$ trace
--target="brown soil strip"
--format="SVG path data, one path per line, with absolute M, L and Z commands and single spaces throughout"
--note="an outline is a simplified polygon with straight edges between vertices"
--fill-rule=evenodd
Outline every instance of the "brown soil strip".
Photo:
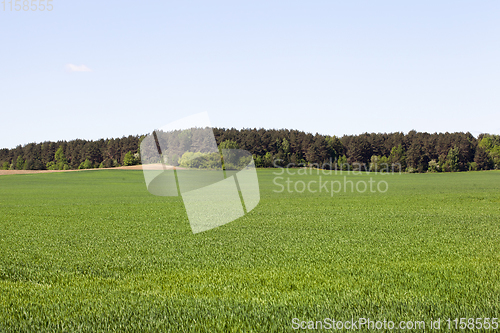
M 133 166 L 124 166 L 112 168 L 105 168 L 89 169 L 67 170 L 0 170 L 0 175 L 5 175 L 26 174 L 47 173 L 62 172 L 85 171 L 108 170 L 142 170 L 142 165 L 137 165 Z M 159 170 L 161 170 L 164 168 L 160 165 L 158 165 Z M 168 169 L 172 167 L 166 167 Z

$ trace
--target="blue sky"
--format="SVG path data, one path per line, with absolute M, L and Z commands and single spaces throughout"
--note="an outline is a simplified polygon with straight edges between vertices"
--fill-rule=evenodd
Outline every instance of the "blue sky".
M 475 135 L 484 132 L 500 134 L 500 1 L 199 1 L 54 1 L 52 12 L 10 11 L 0 6 L 0 147 L 12 148 L 19 144 L 49 140 L 92 139 L 147 133 L 172 121 L 200 112 L 208 112 L 213 126 L 243 128 L 286 128 L 331 135 L 356 134 L 367 132 L 423 131 L 432 132 L 469 131 Z

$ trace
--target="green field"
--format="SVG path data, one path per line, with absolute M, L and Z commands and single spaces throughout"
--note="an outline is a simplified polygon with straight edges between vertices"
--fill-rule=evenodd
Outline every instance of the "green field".
M 261 202 L 246 216 L 216 229 L 193 235 L 180 197 L 154 197 L 147 192 L 141 171 L 104 170 L 46 174 L 0 176 L 0 332 L 79 331 L 263 332 L 292 331 L 292 318 L 307 320 L 366 318 L 374 320 L 429 320 L 433 318 L 500 318 L 500 172 L 382 175 L 349 175 L 350 180 L 386 179 L 390 187 L 386 193 L 274 193 L 280 188 L 273 184 L 273 169 L 258 170 L 261 189 Z M 294 180 L 310 181 L 319 179 L 315 172 L 311 175 L 289 176 Z M 343 176 L 321 176 L 325 179 L 343 179 Z

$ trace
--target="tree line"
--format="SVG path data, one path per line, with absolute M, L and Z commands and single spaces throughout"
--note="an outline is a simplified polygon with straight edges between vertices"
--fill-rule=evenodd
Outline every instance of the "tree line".
M 340 137 L 308 133 L 296 130 L 236 129 L 214 128 L 213 131 L 218 145 L 237 147 L 247 150 L 253 155 L 257 167 L 292 166 L 305 166 L 310 165 L 329 168 L 378 170 L 386 166 L 397 167 L 398 171 L 409 172 L 446 172 L 500 169 L 500 135 L 482 134 L 476 139 L 471 133 L 427 133 L 412 131 L 408 133 L 366 133 L 359 135 L 347 135 Z M 140 163 L 140 144 L 145 136 L 131 136 L 113 139 L 60 141 L 54 142 L 32 143 L 12 149 L 0 149 L 0 169 L 42 170 L 47 169 L 73 169 L 106 168 Z
M 235 141 L 240 148 L 248 150 L 254 155 L 255 162 L 257 167 L 265 167 L 295 165 L 314 165 L 331 167 L 345 170 L 350 169 L 363 168 L 367 170 L 380 170 L 385 164 L 391 168 L 395 167 L 403 172 L 446 172 L 476 170 L 487 170 L 500 168 L 500 135 L 481 134 L 477 139 L 471 133 L 436 133 L 432 134 L 412 131 L 406 134 L 400 132 L 396 133 L 366 133 L 359 135 L 347 135 L 340 137 L 307 133 L 295 130 L 233 129 L 213 129 L 218 143 L 228 140 Z
M 76 169 L 105 168 L 134 164 L 138 163 L 138 159 L 137 152 L 141 136 L 131 136 L 113 139 L 89 140 L 85 140 L 79 139 L 68 141 L 47 142 L 39 143 L 30 143 L 23 146 L 19 145 L 13 149 L 0 149 L 0 169 L 23 170 L 43 170 L 47 169 L 58 170 Z

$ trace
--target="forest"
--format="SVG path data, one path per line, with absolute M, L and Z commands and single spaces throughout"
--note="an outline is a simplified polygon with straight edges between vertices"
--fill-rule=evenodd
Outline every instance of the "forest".
M 278 129 L 236 129 L 214 128 L 213 131 L 218 145 L 226 147 L 245 149 L 252 153 L 257 167 L 287 166 L 291 167 L 310 166 L 327 168 L 377 170 L 383 165 L 397 166 L 397 171 L 406 172 L 451 172 L 500 169 L 500 135 L 482 134 L 476 137 L 469 133 L 428 133 L 412 131 L 408 133 L 366 133 L 358 135 L 347 135 L 340 137 L 308 133 L 296 130 Z M 57 170 L 103 168 L 140 164 L 140 144 L 146 135 L 131 135 L 121 138 L 93 140 L 79 139 L 68 141 L 33 143 L 11 149 L 0 149 L 0 169 L 9 170 Z

